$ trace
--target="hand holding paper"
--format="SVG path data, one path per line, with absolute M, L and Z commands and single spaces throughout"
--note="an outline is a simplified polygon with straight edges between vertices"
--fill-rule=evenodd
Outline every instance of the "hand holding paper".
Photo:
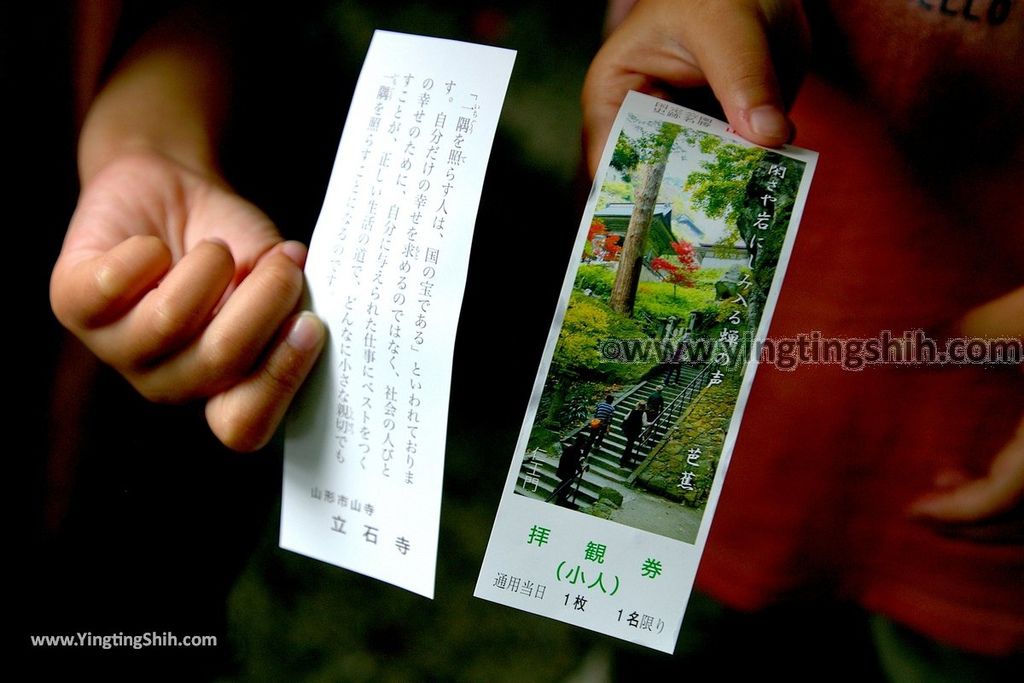
M 630 89 L 666 98 L 670 90 L 709 86 L 721 104 L 729 123 L 738 133 L 752 142 L 769 146 L 778 146 L 792 139 L 793 129 L 785 114 L 801 76 L 804 57 L 809 47 L 809 34 L 801 3 L 788 0 L 733 0 L 714 2 L 658 0 L 638 2 L 596 55 L 587 76 L 582 97 L 586 154 L 591 173 L 596 172 L 605 140 L 624 97 Z
M 220 177 L 216 162 L 216 143 L 223 114 L 227 77 L 216 37 L 176 24 L 173 19 L 158 27 L 133 50 L 93 105 L 82 131 L 80 161 L 83 190 L 51 279 L 51 302 L 57 317 L 104 361 L 119 371 L 148 399 L 167 403 L 207 398 L 207 419 L 217 437 L 237 450 L 255 450 L 271 437 L 294 393 L 317 357 L 325 335 L 322 324 L 311 314 L 294 318 L 301 291 L 305 246 L 284 241 L 266 215 L 234 193 Z

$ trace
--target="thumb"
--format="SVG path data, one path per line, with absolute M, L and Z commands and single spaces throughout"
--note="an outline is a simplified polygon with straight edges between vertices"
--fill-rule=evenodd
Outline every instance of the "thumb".
M 671 89 L 710 87 L 733 128 L 742 136 L 758 144 L 777 147 L 792 138 L 793 126 L 785 114 L 786 102 L 776 70 L 776 61 L 785 70 L 784 77 L 796 84 L 808 43 L 807 23 L 798 3 L 780 1 L 761 3 L 748 0 L 744 2 L 648 2 L 637 5 L 599 51 L 588 72 L 582 95 L 585 143 L 590 171 L 594 174 L 606 138 L 626 92 L 631 89 L 662 97 Z
M 718 100 L 731 126 L 746 139 L 765 146 L 777 146 L 788 142 L 795 131 L 785 112 L 799 82 L 809 45 L 809 30 L 799 2 L 748 2 L 706 2 L 689 4 L 691 17 L 679 17 L 678 29 L 695 61 Z M 780 79 L 785 81 L 785 89 L 780 84 Z

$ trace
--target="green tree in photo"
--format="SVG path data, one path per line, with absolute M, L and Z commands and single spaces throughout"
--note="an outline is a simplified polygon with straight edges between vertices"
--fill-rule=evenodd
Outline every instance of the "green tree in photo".
M 619 266 L 609 302 L 612 309 L 625 316 L 632 315 L 642 264 L 643 253 L 654 208 L 661 186 L 670 151 L 682 129 L 679 125 L 663 122 L 656 133 L 641 137 L 633 146 L 634 155 L 622 154 L 623 162 L 636 158 L 637 170 L 634 179 L 639 178 L 639 186 L 619 261 Z
M 624 182 L 629 183 L 632 178 L 632 174 L 641 161 L 638 147 L 626 136 L 624 132 L 620 132 L 613 154 L 610 164 L 613 168 L 619 171 Z
M 691 204 L 712 218 L 722 219 L 730 229 L 717 246 L 729 251 L 742 239 L 753 255 L 753 288 L 746 300 L 749 325 L 756 327 L 774 275 L 804 168 L 803 163 L 760 148 L 744 148 L 707 134 L 699 142 L 701 152 L 714 155 L 713 161 L 702 161 L 699 169 L 689 173 L 685 188 L 691 192 Z M 772 168 L 777 170 L 773 183 Z
M 730 229 L 721 242 L 722 246 L 730 247 L 738 241 L 741 236 L 737 227 L 737 219 L 747 203 L 747 191 L 751 178 L 766 154 L 765 150 L 758 148 L 748 148 L 726 142 L 716 136 L 703 134 L 697 142 L 702 153 L 715 156 L 713 161 L 703 161 L 698 169 L 688 174 L 685 187 L 691 194 L 691 205 L 713 219 L 722 219 Z

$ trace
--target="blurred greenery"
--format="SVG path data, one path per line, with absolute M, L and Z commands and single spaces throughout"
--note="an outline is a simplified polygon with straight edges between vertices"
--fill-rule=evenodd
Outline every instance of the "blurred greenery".
M 433 601 L 366 577 L 275 548 L 276 529 L 268 529 L 264 543 L 237 584 L 230 600 L 231 635 L 237 646 L 241 677 L 254 681 L 491 681 L 560 680 L 573 671 L 585 643 L 581 633 L 559 623 L 471 597 L 493 514 L 493 507 L 469 500 L 455 500 L 445 499 L 438 569 L 440 580 Z

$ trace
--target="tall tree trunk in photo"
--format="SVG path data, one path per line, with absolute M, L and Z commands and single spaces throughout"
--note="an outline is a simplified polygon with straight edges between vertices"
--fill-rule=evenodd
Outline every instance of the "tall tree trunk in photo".
M 640 189 L 635 194 L 635 201 L 620 255 L 618 269 L 609 302 L 611 308 L 622 315 L 632 316 L 637 288 L 642 267 L 642 258 L 654 209 L 664 175 L 670 150 L 680 130 L 678 125 L 664 123 L 657 138 L 657 144 L 648 162 L 643 162 L 634 178 L 641 176 Z

